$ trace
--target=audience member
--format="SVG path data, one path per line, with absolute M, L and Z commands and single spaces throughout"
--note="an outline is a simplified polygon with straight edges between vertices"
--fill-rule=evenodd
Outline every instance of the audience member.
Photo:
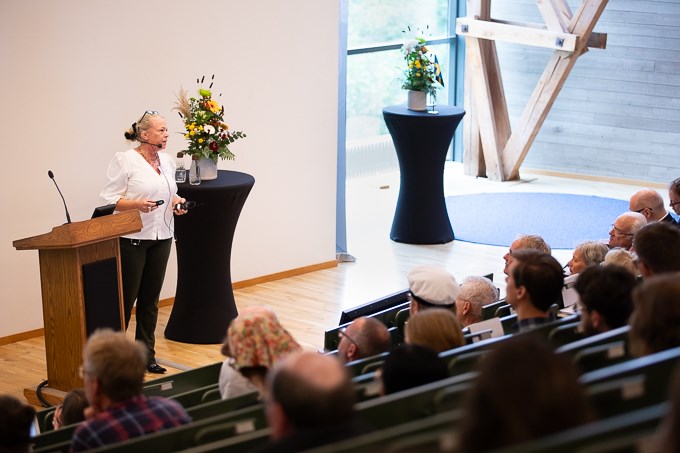
M 56 407 L 53 420 L 53 426 L 55 430 L 65 426 L 81 422 L 85 420 L 85 411 L 89 404 L 84 389 L 74 389 L 66 394 L 62 403 Z
M 626 325 L 632 311 L 632 291 L 636 284 L 636 279 L 629 271 L 620 266 L 613 265 L 609 266 L 590 266 L 580 273 L 574 287 L 579 295 L 580 317 L 582 331 L 586 335 L 593 335 Z
M 437 353 L 461 346 L 465 344 L 461 326 L 454 313 L 450 310 L 439 308 L 433 308 L 415 313 L 410 318 L 405 328 L 405 342 L 408 344 L 415 344 L 431 348 Z
M 506 300 L 513 308 L 517 314 L 519 331 L 527 331 L 539 325 L 552 321 L 549 310 L 552 304 L 556 303 L 560 299 L 564 280 L 564 275 L 562 267 L 556 259 L 549 254 L 541 251 L 530 249 L 524 249 L 515 251 L 506 280 Z
M 665 274 L 651 277 L 635 288 L 633 292 L 633 312 L 630 319 L 631 330 L 629 335 L 631 352 L 636 356 L 642 356 L 666 350 L 680 345 L 680 295 L 680 274 Z
M 301 350 L 300 346 L 289 333 L 280 323 L 276 315 L 271 309 L 261 306 L 246 307 L 231 323 L 221 352 L 228 358 L 222 365 L 219 380 L 219 385 L 222 398 L 225 399 L 256 390 L 259 391 L 261 400 L 265 395 L 265 378 L 270 367 L 277 361 L 289 354 Z
M 383 394 L 390 394 L 445 379 L 449 375 L 446 364 L 435 351 L 430 348 L 416 344 L 403 344 L 393 349 L 386 359 L 380 373 Z
M 568 263 L 571 276 L 579 273 L 589 265 L 598 265 L 602 263 L 610 248 L 604 243 L 597 241 L 588 241 L 578 244 L 574 249 L 572 258 Z
M 669 198 L 670 202 L 669 205 L 673 210 L 676 214 L 680 215 L 680 177 L 670 183 L 669 188 Z
M 488 353 L 480 363 L 480 374 L 464 399 L 458 452 L 478 452 L 497 449 L 529 441 L 584 424 L 592 420 L 593 416 L 584 390 L 578 381 L 578 374 L 570 360 L 555 353 L 542 337 L 521 335 L 500 343 L 495 349 Z
M 391 337 L 387 328 L 383 323 L 373 318 L 360 317 L 356 319 L 348 326 L 339 332 L 340 337 L 338 345 L 338 358 L 345 363 L 386 352 L 391 348 Z
M 410 292 L 410 310 L 411 314 L 415 313 L 420 310 L 435 307 L 454 309 L 456 299 L 460 291 L 460 288 L 454 276 L 444 269 L 436 266 L 423 265 L 413 268 L 408 276 L 408 280 Z
M 551 255 L 551 249 L 550 247 L 541 236 L 535 235 L 521 235 L 511 243 L 508 251 L 503 257 L 505 261 L 504 273 L 507 275 L 509 271 L 509 267 L 512 261 L 513 253 L 518 250 L 525 249 L 532 249 L 541 251 Z
M 83 351 L 83 364 L 80 370 L 84 384 L 85 394 L 90 405 L 85 421 L 79 424 L 74 432 L 71 444 L 71 451 L 83 451 L 185 424 L 191 420 L 180 404 L 175 401 L 160 397 L 147 397 L 141 394 L 147 359 L 146 347 L 140 342 L 136 342 L 127 338 L 124 332 L 114 332 L 110 329 L 96 330 L 89 338 Z
M 498 300 L 499 298 L 498 290 L 488 278 L 477 276 L 469 276 L 464 279 L 460 287 L 460 292 L 455 303 L 455 313 L 458 320 L 463 327 L 482 321 L 482 307 Z
M 616 265 L 624 268 L 636 278 L 637 278 L 639 274 L 635 256 L 627 250 L 620 248 L 612 248 L 606 255 L 602 264 L 603 266 Z
M 0 395 L 0 452 L 5 453 L 26 453 L 31 451 L 31 436 L 30 432 L 35 413 L 34 407 L 25 404 L 16 398 L 10 395 Z
M 295 452 L 309 449 L 349 438 L 367 432 L 354 418 L 355 391 L 346 368 L 339 361 L 332 357 L 311 352 L 302 352 L 293 354 L 276 363 L 266 378 L 267 396 L 265 409 L 272 440 L 269 445 L 258 451 L 277 452 Z
M 680 229 L 665 222 L 657 222 L 645 226 L 637 233 L 634 239 L 634 246 L 637 257 L 637 261 L 638 269 L 643 278 L 647 278 L 653 275 L 680 271 Z
M 612 226 L 612 228 L 609 233 L 609 239 L 608 246 L 611 248 L 619 247 L 629 251 L 633 244 L 633 239 L 635 235 L 647 222 L 646 218 L 641 213 L 627 211 L 617 217 Z
M 629 203 L 629 211 L 640 213 L 646 218 L 647 223 L 658 222 L 665 222 L 677 226 L 677 222 L 665 208 L 663 199 L 659 193 L 652 189 L 642 189 L 631 196 Z

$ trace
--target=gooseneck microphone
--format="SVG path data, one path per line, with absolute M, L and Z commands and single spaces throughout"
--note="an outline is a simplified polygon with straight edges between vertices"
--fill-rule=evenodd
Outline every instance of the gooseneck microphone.
M 155 146 L 160 149 L 164 148 L 162 144 L 156 144 L 141 140 L 137 140 L 141 143 L 148 144 L 154 146 Z
M 72 223 L 71 220 L 70 216 L 64 197 L 55 179 L 54 180 L 54 175 L 52 171 L 48 169 L 48 175 L 52 180 L 54 183 L 62 199 L 64 206 L 66 215 L 67 223 Z

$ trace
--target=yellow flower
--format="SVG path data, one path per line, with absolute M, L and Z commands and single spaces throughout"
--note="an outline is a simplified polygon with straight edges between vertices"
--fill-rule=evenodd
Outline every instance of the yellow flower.
M 190 136 L 194 136 L 195 135 L 195 131 L 192 129 L 189 134 Z
M 418 72 L 417 74 L 416 72 L 416 77 L 421 77 L 422 75 L 422 73 Z
M 190 136 L 190 134 L 185 134 L 184 137 L 188 139 Z
M 207 103 L 208 108 L 214 113 L 215 113 L 219 112 L 221 108 L 217 102 L 213 100 L 208 100 Z
M 191 131 L 193 131 L 195 128 L 195 123 L 191 123 L 193 124 L 190 124 L 186 127 Z
M 421 65 L 420 60 L 416 60 L 415 62 L 415 66 L 419 69 L 421 68 Z
M 199 138 L 198 141 L 199 145 L 200 144 L 204 142 L 204 139 L 203 138 Z

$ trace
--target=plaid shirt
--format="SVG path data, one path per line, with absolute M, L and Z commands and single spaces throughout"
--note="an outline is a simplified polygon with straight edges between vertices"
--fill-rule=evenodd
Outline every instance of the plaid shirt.
M 188 423 L 192 420 L 179 403 L 165 398 L 155 397 L 136 396 L 130 399 L 112 404 L 107 410 L 80 424 L 75 431 L 71 443 L 71 452 L 87 450 L 181 425 Z

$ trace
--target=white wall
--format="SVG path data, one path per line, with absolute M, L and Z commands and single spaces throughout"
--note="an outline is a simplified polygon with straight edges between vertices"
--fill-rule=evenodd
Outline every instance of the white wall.
M 220 168 L 251 173 L 257 181 L 243 210 L 235 236 L 232 257 L 232 279 L 239 281 L 335 259 L 335 219 L 339 0 L 260 0 L 256 1 L 120 0 L 113 2 L 86 0 L 43 1 L 3 0 L 0 6 L 0 140 L 3 146 L 2 210 L 0 254 L 0 337 L 43 327 L 37 251 L 17 251 L 11 246 L 14 239 L 45 233 L 64 222 L 63 206 L 46 172 L 52 169 L 66 198 L 74 221 L 88 219 L 94 207 L 101 204 L 98 194 L 105 181 L 105 168 L 114 153 L 127 148 L 122 132 L 148 108 L 164 113 L 173 132 L 181 130 L 180 118 L 171 110 L 179 85 L 193 92 L 196 76 L 216 74 L 213 92 L 223 94 L 227 123 L 249 135 L 232 146 L 238 160 L 220 163 Z M 174 248 L 161 298 L 173 297 L 177 278 Z M 183 147 L 183 137 L 173 134 L 167 151 L 173 155 Z

